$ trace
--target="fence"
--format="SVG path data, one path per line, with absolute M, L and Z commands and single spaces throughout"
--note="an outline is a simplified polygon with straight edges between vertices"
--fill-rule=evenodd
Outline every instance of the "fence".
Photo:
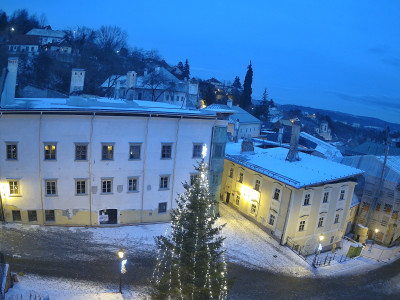
M 320 255 L 315 255 L 313 260 L 312 264 L 315 268 L 323 266 L 327 266 L 331 264 L 331 262 L 335 260 L 339 263 L 345 262 L 346 261 L 350 259 L 347 255 L 336 255 L 336 253 L 332 254 Z
M 304 256 L 302 253 L 303 247 L 298 244 L 289 237 L 287 239 L 286 245 L 294 252 L 298 255 L 305 260 L 306 260 L 305 254 Z
M 378 245 L 372 244 L 366 246 L 363 250 L 361 254 L 364 257 L 377 260 L 377 261 L 381 261 L 388 260 L 394 258 L 400 254 L 400 247 L 386 248 L 384 248 Z

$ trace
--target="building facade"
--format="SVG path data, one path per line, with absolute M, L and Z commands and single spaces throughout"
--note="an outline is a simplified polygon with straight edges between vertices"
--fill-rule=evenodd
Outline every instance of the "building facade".
M 241 151 L 239 143 L 228 143 L 222 184 L 221 195 L 224 201 L 238 210 L 267 231 L 282 244 L 294 245 L 303 254 L 310 254 L 316 252 L 321 236 L 323 249 L 328 249 L 340 241 L 345 232 L 357 175 L 362 171 L 303 153 L 299 153 L 299 160 L 293 162 L 286 160 L 288 149 L 279 148 L 262 149 L 255 146 L 253 151 Z

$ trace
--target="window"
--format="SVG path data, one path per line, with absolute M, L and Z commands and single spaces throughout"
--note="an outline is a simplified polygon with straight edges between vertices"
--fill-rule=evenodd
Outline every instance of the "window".
M 310 203 L 310 198 L 311 194 L 305 194 L 304 203 L 304 205 L 309 205 Z
M 48 222 L 54 222 L 55 220 L 55 211 L 53 210 L 45 210 L 45 220 Z
M 167 202 L 161 202 L 163 203 L 159 203 L 158 209 L 158 213 L 166 213 L 167 209 Z
M 240 172 L 238 182 L 243 183 L 243 172 Z
M 105 194 L 112 193 L 112 179 L 102 179 L 102 193 Z
M 306 221 L 300 221 L 299 226 L 299 231 L 304 231 Z
M 231 168 L 230 169 L 229 177 L 232 178 L 233 178 L 234 170 L 235 169 Z
M 318 223 L 318 227 L 323 227 L 323 225 L 324 217 L 320 217 Z
M 110 144 L 102 144 L 102 160 L 113 160 L 113 158 L 114 146 Z
M 256 179 L 254 190 L 259 191 L 260 191 L 260 187 L 261 183 L 260 180 Z
M 269 225 L 273 226 L 275 221 L 275 215 L 271 214 L 270 213 L 269 224 Z
M 172 144 L 163 144 L 161 150 L 161 159 L 169 159 L 171 158 L 172 148 Z
M 392 205 L 388 204 L 384 204 L 384 210 L 386 213 L 390 213 L 392 209 Z
M 235 201 L 235 203 L 238 207 L 240 203 L 240 195 L 237 195 Z
M 334 240 L 334 236 L 331 236 L 330 243 L 331 244 L 332 244 Z
M 201 158 L 202 156 L 202 149 L 203 145 L 201 144 L 194 144 L 193 146 L 193 150 L 192 157 L 195 158 Z
M 329 196 L 329 192 L 324 192 L 323 197 L 323 203 L 327 203 L 328 201 Z
M 345 190 L 341 190 L 340 192 L 340 196 L 339 200 L 344 200 L 345 194 Z
M 194 185 L 197 179 L 198 181 L 199 177 L 199 174 L 197 173 L 195 174 L 191 174 L 190 177 L 190 185 Z
M 7 160 L 17 160 L 17 144 L 7 144 L 6 146 L 6 150 L 7 154 L 6 153 Z
M 13 221 L 21 221 L 22 219 L 21 220 L 21 215 L 20 210 L 12 210 L 12 213 Z
M 33 222 L 37 221 L 37 211 L 35 210 L 28 210 L 28 220 L 29 222 Z
M 256 213 L 257 207 L 257 205 L 253 203 L 254 204 L 251 204 L 250 214 L 251 213 L 253 215 L 257 214 Z
M 335 224 L 339 223 L 339 214 L 336 214 L 335 218 L 334 223 Z
M 15 196 L 20 195 L 19 182 L 18 180 L 10 180 L 9 183 L 10 196 Z
M 168 189 L 169 187 L 169 175 L 165 176 L 160 176 L 160 182 L 159 189 Z
M 274 200 L 279 200 L 281 190 L 279 188 L 275 188 L 274 194 L 273 197 Z
M 46 144 L 44 145 L 45 155 L 45 160 L 55 160 L 56 158 L 56 144 Z
M 87 188 L 86 180 L 76 180 L 76 195 L 85 195 L 86 193 L 86 186 Z
M 56 196 L 57 194 L 57 181 L 55 180 L 46 180 L 46 196 Z
M 223 158 L 224 156 L 224 144 L 214 144 L 214 153 L 213 157 L 216 158 Z
M 141 151 L 141 145 L 139 144 L 130 144 L 129 153 L 129 159 L 134 160 L 138 160 L 140 159 Z
M 87 160 L 87 144 L 76 144 L 75 147 L 75 160 Z
M 131 177 L 129 178 L 128 179 L 128 192 L 137 192 L 138 190 L 138 178 L 136 177 Z

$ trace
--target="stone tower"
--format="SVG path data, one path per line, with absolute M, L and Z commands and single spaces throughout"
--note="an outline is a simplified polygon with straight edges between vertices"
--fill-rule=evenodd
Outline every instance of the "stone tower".
M 85 70 L 83 69 L 72 69 L 71 80 L 70 91 L 70 95 L 78 95 L 83 93 L 84 82 L 85 74 Z

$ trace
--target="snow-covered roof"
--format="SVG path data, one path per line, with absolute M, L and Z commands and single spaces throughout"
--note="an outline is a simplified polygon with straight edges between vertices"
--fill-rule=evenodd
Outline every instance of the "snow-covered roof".
M 265 149 L 254 147 L 254 152 L 241 153 L 241 142 L 238 143 L 228 143 L 226 147 L 226 153 L 225 158 L 233 162 L 241 165 L 254 171 L 268 176 L 298 189 L 303 187 L 317 185 L 337 181 L 342 179 L 349 178 L 362 174 L 363 171 L 355 168 L 304 153 L 298 153 L 300 160 L 291 162 L 285 160 L 289 150 L 281 147 Z
M 47 29 L 41 29 L 35 28 L 26 33 L 26 35 L 35 35 L 47 37 L 63 38 L 65 35 L 65 33 L 63 31 Z
M 219 113 L 229 113 L 231 114 L 236 113 L 236 110 L 233 110 L 232 107 L 229 106 L 225 104 L 217 104 L 215 103 L 210 105 L 205 108 L 204 109 L 204 110 L 213 111 Z
M 139 100 L 130 100 L 95 97 L 85 97 L 75 96 L 77 97 L 63 98 L 17 98 L 11 103 L 6 105 L 0 109 L 0 111 L 58 111 L 73 112 L 77 111 L 82 112 L 101 112 L 137 114 L 168 115 L 187 116 L 205 118 L 215 118 L 215 112 L 200 110 L 183 109 L 179 106 L 167 103 Z
M 340 151 L 334 146 L 315 137 L 307 133 L 301 131 L 300 136 L 306 139 L 311 141 L 316 144 L 315 150 L 323 154 L 326 158 L 331 159 L 333 159 L 343 157 Z
M 239 124 L 244 124 L 242 123 L 251 124 L 262 124 L 262 121 L 261 121 L 243 109 L 238 106 L 232 106 L 231 109 L 237 112 L 232 116 L 230 116 L 229 121 L 231 123 L 235 123 L 236 119 L 239 119 Z
M 360 200 L 354 192 L 353 195 L 351 204 L 351 208 L 356 206 L 360 204 L 361 202 Z

